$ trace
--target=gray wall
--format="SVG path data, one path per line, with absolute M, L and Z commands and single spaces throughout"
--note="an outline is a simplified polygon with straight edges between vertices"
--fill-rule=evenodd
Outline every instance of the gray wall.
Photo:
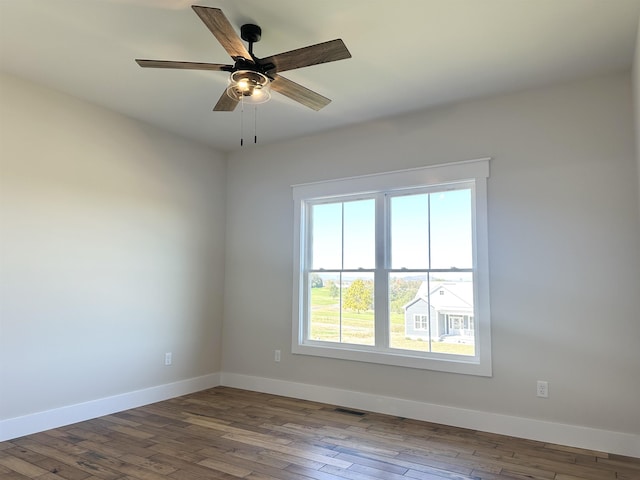
M 242 150 L 230 156 L 228 169 L 226 274 L 223 371 L 337 388 L 484 411 L 623 432 L 640 433 L 640 417 L 637 413 L 640 327 L 640 239 L 631 80 L 630 74 L 619 74 L 481 100 L 363 125 L 276 145 Z M 489 227 L 494 377 L 483 378 L 290 354 L 292 295 L 292 202 L 290 185 L 474 158 L 493 156 L 489 186 Z M 536 399 L 535 384 L 538 379 L 549 381 L 550 399 Z M 282 362 L 273 362 L 273 349 L 282 349 Z
M 636 41 L 632 75 L 634 103 L 635 123 L 636 153 L 638 181 L 638 203 L 640 207 L 640 22 L 639 24 Z M 640 208 L 639 209 L 639 216 L 640 214 Z
M 640 323 L 640 223 L 630 74 L 618 74 L 548 88 L 475 101 L 358 126 L 277 145 L 248 148 L 231 155 L 226 168 L 224 155 L 103 109 L 8 76 L 0 78 L 0 420 L 222 371 L 338 388 L 450 406 L 631 433 L 640 432 L 637 412 Z M 493 156 L 489 193 L 489 226 L 494 377 L 485 378 L 291 355 L 292 263 L 292 184 L 475 158 Z M 550 399 L 535 399 L 535 380 L 549 380 Z M 174 351 L 174 366 L 162 365 L 164 351 Z M 273 363 L 273 349 L 283 350 L 282 363 Z
M 0 364 L 0 419 L 11 418 L 218 372 L 220 368 L 220 340 L 224 278 L 225 160 L 221 154 L 87 103 L 2 74 L 0 78 Z M 166 351 L 173 351 L 173 367 L 163 366 Z

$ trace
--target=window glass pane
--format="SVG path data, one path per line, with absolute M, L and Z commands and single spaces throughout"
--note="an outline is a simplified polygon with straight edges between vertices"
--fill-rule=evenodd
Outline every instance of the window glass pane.
M 429 326 L 428 322 L 429 310 L 425 302 L 420 299 L 424 289 L 422 286 L 426 284 L 427 274 L 414 273 L 410 274 L 394 273 L 389 276 L 390 337 L 390 347 L 409 350 L 429 351 Z
M 344 203 L 344 269 L 356 269 L 360 268 L 369 269 L 375 268 L 375 199 L 367 199 Z
M 472 268 L 472 229 L 471 206 L 471 189 L 463 189 L 430 194 L 431 260 L 431 268 L 445 269 L 456 268 Z
M 391 265 L 393 269 L 409 268 L 413 269 L 428 268 L 429 242 L 428 228 L 429 224 L 428 211 L 428 194 L 419 194 L 415 195 L 395 196 L 390 198 L 391 238 Z
M 340 311 L 341 297 L 343 293 L 341 285 L 341 276 L 339 273 L 333 274 L 326 274 L 310 273 L 308 283 L 310 294 L 309 316 L 310 318 L 309 331 L 308 335 L 310 340 L 315 340 L 333 342 L 340 342 L 340 322 L 341 324 Z
M 373 303 L 374 282 L 372 274 L 351 275 L 339 273 L 310 273 L 308 282 L 310 303 L 309 308 L 310 312 L 309 339 L 321 341 L 367 345 L 375 345 L 375 339 Z
M 341 325 L 341 339 L 342 343 L 346 343 L 366 345 L 375 345 L 374 312 L 374 286 L 373 273 L 366 273 L 357 275 L 343 274 L 343 283 L 342 285 L 343 293 L 341 313 L 342 320 Z
M 319 204 L 311 206 L 310 244 L 312 251 L 312 269 L 341 269 L 342 265 L 342 203 L 331 203 L 329 204 Z
M 472 273 L 442 272 L 430 274 L 428 285 L 429 297 L 431 309 L 432 339 L 432 352 L 473 356 L 475 352 L 474 303 Z
M 390 274 L 389 284 L 390 328 L 390 347 L 407 350 L 471 356 L 475 355 L 475 328 L 472 273 L 448 273 L 414 274 L 410 275 L 399 273 Z

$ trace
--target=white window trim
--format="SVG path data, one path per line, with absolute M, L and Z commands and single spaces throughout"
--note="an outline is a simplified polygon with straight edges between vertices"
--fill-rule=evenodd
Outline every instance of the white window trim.
M 294 203 L 294 233 L 292 353 L 348 360 L 482 376 L 492 376 L 491 353 L 491 336 L 489 295 L 488 229 L 487 206 L 487 185 L 490 157 L 473 160 L 443 164 L 390 172 L 296 185 L 292 186 Z M 305 235 L 304 205 L 306 200 L 315 200 L 342 195 L 358 195 L 386 191 L 394 191 L 474 180 L 474 236 L 473 240 L 474 256 L 475 313 L 474 324 L 476 328 L 476 355 L 472 357 L 457 355 L 429 353 L 429 359 L 410 352 L 379 348 L 373 351 L 369 347 L 347 344 L 320 342 L 305 339 L 302 325 L 306 306 L 302 301 L 305 288 L 303 246 Z

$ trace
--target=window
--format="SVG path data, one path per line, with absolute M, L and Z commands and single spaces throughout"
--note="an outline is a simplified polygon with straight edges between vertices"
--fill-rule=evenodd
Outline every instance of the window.
M 484 159 L 294 186 L 293 191 L 295 205 L 293 353 L 487 376 L 491 374 L 487 241 L 486 186 L 489 170 L 489 159 Z
M 426 315 L 416 315 L 418 314 L 414 315 L 414 321 L 415 329 L 418 330 L 427 330 L 428 328 L 428 316 Z

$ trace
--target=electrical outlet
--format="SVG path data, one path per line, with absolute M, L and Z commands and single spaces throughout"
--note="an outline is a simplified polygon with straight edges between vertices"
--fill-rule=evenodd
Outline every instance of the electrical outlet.
M 172 352 L 166 352 L 164 362 L 165 366 L 169 366 L 172 365 Z
M 546 381 L 539 381 L 541 380 L 537 381 L 537 397 L 546 398 L 548 398 L 548 382 Z
M 280 362 L 281 360 L 281 351 L 279 350 L 275 350 L 274 353 L 274 361 L 276 362 Z

